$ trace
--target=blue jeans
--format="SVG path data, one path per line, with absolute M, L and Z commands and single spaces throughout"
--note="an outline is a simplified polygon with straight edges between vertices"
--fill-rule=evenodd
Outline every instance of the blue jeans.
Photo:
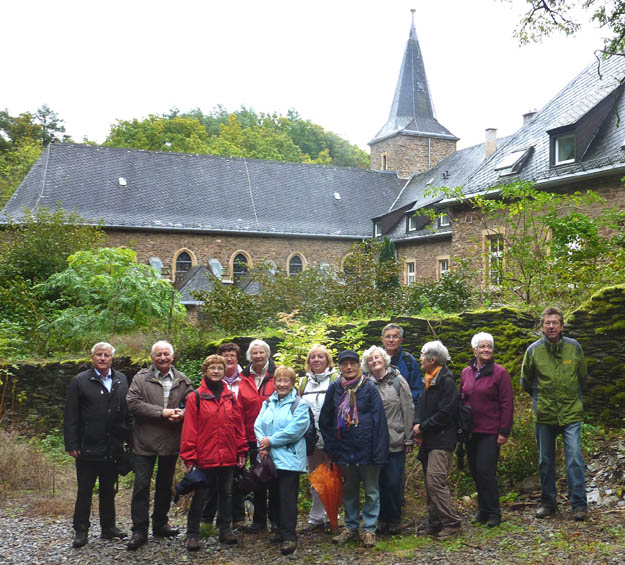
M 382 523 L 397 525 L 401 523 L 401 506 L 403 479 L 403 474 L 405 462 L 405 453 L 403 450 L 398 452 L 389 452 L 389 456 L 388 463 L 381 468 L 379 479 L 380 503 L 379 521 Z
M 580 421 L 569 425 L 561 426 L 536 423 L 535 429 L 539 454 L 539 471 L 541 482 L 541 504 L 550 507 L 555 507 L 557 494 L 555 466 L 555 448 L 557 436 L 562 433 L 564 445 L 568 490 L 568 497 L 573 509 L 585 509 L 587 505 L 585 486 L 585 468 L 581 449 L 580 428 Z
M 360 502 L 359 498 L 360 484 L 362 482 L 365 494 L 364 504 L 362 508 L 363 530 L 375 532 L 380 508 L 379 491 L 379 476 L 380 468 L 372 464 L 350 464 L 346 465 L 338 465 L 344 480 L 343 497 L 343 503 L 345 511 L 345 526 L 352 531 L 358 530 L 360 518 Z

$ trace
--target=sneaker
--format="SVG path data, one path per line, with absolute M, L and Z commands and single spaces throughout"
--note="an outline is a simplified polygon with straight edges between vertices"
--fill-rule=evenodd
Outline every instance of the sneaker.
M 85 546 L 88 542 L 88 530 L 76 530 L 72 545 L 73 548 L 79 548 Z
M 438 531 L 434 537 L 441 540 L 449 539 L 458 535 L 461 533 L 461 526 L 455 526 L 453 527 L 445 527 Z
M 185 542 L 185 546 L 187 550 L 187 551 L 192 552 L 198 551 L 200 549 L 199 538 L 197 535 L 189 535 L 186 540 Z
M 301 530 L 302 533 L 311 533 L 317 531 L 321 531 L 325 529 L 325 522 L 316 523 L 308 522 Z
M 297 546 L 296 541 L 292 540 L 287 540 L 283 542 L 281 546 L 280 551 L 282 555 L 289 555 L 295 552 Z
M 555 514 L 556 510 L 555 507 L 549 506 L 543 505 L 545 504 L 540 504 L 537 509 L 536 512 L 536 518 L 541 519 L 543 519 L 554 514 Z
M 575 508 L 577 509 L 573 509 L 573 517 L 574 521 L 584 521 L 588 518 L 588 513 L 586 508 Z
M 116 539 L 121 539 L 126 538 L 128 534 L 116 527 L 107 528 L 102 530 L 101 535 L 101 539 L 109 540 Z
M 332 538 L 332 542 L 336 544 L 344 544 L 356 538 L 357 536 L 357 530 L 352 530 L 348 528 L 344 528 L 341 533 L 336 536 Z
M 375 533 L 372 531 L 367 530 L 366 532 L 365 530 L 362 537 L 363 547 L 367 548 L 371 548 L 375 547 L 376 543 L 376 540 Z

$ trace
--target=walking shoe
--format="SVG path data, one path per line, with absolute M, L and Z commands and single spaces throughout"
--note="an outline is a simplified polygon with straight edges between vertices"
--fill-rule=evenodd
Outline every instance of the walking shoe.
M 134 551 L 147 542 L 147 534 L 142 532 L 133 532 L 131 538 L 127 544 L 127 550 Z
M 227 545 L 232 545 L 237 543 L 237 538 L 234 534 L 231 529 L 222 529 L 219 533 L 218 541 Z
M 402 531 L 402 527 L 400 523 L 390 523 L 388 526 L 388 533 L 391 535 L 397 535 L 401 533 Z
M 461 526 L 455 526 L 453 527 L 445 527 L 438 531 L 434 537 L 441 540 L 449 539 L 458 535 L 461 533 Z
M 584 521 L 588 518 L 588 513 L 586 508 L 575 508 L 577 509 L 573 509 L 573 517 L 574 521 Z
M 88 530 L 76 530 L 72 545 L 73 548 L 79 548 L 85 546 L 88 542 Z
M 344 544 L 348 542 L 357 537 L 357 530 L 352 530 L 348 528 L 344 528 L 341 533 L 336 536 L 332 538 L 332 542 L 336 544 Z
M 363 547 L 367 548 L 371 548 L 375 547 L 376 543 L 375 533 L 372 531 L 367 530 L 366 532 L 365 530 L 362 537 Z
M 285 555 L 289 555 L 293 553 L 296 549 L 297 546 L 296 541 L 292 540 L 287 540 L 283 542 L 282 543 L 280 550 L 281 554 Z
M 493 515 L 488 518 L 488 519 L 486 523 L 489 528 L 497 527 L 500 525 L 501 521 L 501 515 Z
M 167 538 L 171 537 L 175 537 L 179 534 L 180 530 L 177 528 L 173 528 L 167 524 L 164 525 L 157 528 L 153 528 L 153 536 L 156 538 L 163 537 Z
M 384 534 L 388 532 L 388 523 L 384 522 L 378 521 L 375 533 L 378 534 Z
M 109 540 L 116 539 L 122 539 L 127 537 L 127 533 L 114 526 L 114 527 L 103 529 L 101 533 L 101 539 Z
M 199 538 L 197 535 L 188 535 L 185 544 L 187 551 L 192 552 L 198 551 L 200 549 Z
M 487 523 L 488 519 L 488 517 L 485 512 L 478 511 L 478 513 L 472 518 L 471 523 L 475 525 L 476 524 L 482 524 Z
M 308 522 L 301 530 L 302 533 L 311 533 L 315 531 L 321 531 L 325 529 L 325 522 L 316 523 Z
M 266 530 L 266 526 L 262 524 L 258 523 L 252 523 L 251 525 L 247 526 L 244 527 L 244 531 L 248 533 L 260 533 L 265 531 Z
M 543 519 L 554 514 L 555 514 L 556 510 L 555 507 L 549 506 L 543 505 L 545 504 L 540 504 L 537 509 L 536 512 L 536 518 L 541 519 Z
M 441 530 L 441 526 L 437 526 L 431 525 L 427 522 L 420 525 L 417 529 L 417 535 L 426 536 L 436 536 L 439 531 Z
M 282 543 L 282 536 L 278 533 L 273 533 L 269 538 L 269 543 L 272 544 L 278 544 Z

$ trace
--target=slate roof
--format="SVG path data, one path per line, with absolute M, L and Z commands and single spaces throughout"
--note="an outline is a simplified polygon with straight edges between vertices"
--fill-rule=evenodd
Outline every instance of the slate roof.
M 212 231 L 257 234 L 285 234 L 296 236 L 355 238 L 370 237 L 372 230 L 371 217 L 385 212 L 397 196 L 403 184 L 394 173 L 327 166 L 202 155 L 148 151 L 64 143 L 56 143 L 48 146 L 2 212 L 19 219 L 24 207 L 35 210 L 43 206 L 54 209 L 60 204 L 68 211 L 74 210 L 84 218 L 95 223 L 102 219 L 105 227 L 166 230 Z M 127 186 L 120 186 L 120 176 L 126 180 Z
M 468 178 L 465 184 L 465 192 L 469 194 L 482 192 L 500 184 L 520 179 L 534 181 L 539 184 L 548 181 L 563 182 L 575 174 L 623 167 L 623 153 L 622 146 L 625 141 L 625 126 L 622 119 L 625 114 L 625 98 L 622 92 L 621 81 L 625 76 L 625 58 L 616 56 L 602 62 L 599 74 L 596 61 L 588 66 L 536 114 L 533 119 L 522 127 Z M 611 106 L 606 109 L 607 117 L 598 120 L 588 148 L 579 160 L 569 165 L 554 167 L 550 165 L 550 136 L 548 132 L 554 129 L 576 124 L 596 108 L 604 101 Z M 496 167 L 510 152 L 532 147 L 534 151 L 517 175 L 501 176 Z
M 413 20 L 401 67 L 394 97 L 387 122 L 369 143 L 371 145 L 398 134 L 436 137 L 454 140 L 459 139 L 436 120 L 434 109 L 431 98 L 424 64 Z

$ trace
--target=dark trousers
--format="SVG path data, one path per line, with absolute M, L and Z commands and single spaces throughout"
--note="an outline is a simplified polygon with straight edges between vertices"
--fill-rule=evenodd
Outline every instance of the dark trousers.
M 273 481 L 272 488 L 274 496 L 270 498 L 270 515 L 274 515 L 279 527 L 279 533 L 283 541 L 296 541 L 296 530 L 298 509 L 297 505 L 299 490 L 299 485 L 300 473 L 296 471 L 278 470 L 278 477 Z
M 380 509 L 378 521 L 382 523 L 401 524 L 401 510 L 403 490 L 403 477 L 405 462 L 405 453 L 403 450 L 399 452 L 390 452 L 387 464 L 381 468 L 379 477 Z
M 473 434 L 468 444 L 468 461 L 470 470 L 476 485 L 478 496 L 478 512 L 487 518 L 497 517 L 501 515 L 500 509 L 497 473 L 497 466 L 500 448 L 497 442 L 497 434 Z
M 233 480 L 232 487 L 232 505 L 231 510 L 233 523 L 241 522 L 245 522 L 244 496 L 238 489 L 238 482 Z M 206 496 L 206 500 L 202 516 L 202 521 L 206 523 L 212 524 L 218 509 L 218 489 L 214 488 L 209 490 Z
M 77 531 L 89 530 L 92 496 L 93 489 L 97 478 L 99 482 L 99 508 L 100 526 L 102 530 L 108 529 L 115 526 L 115 508 L 114 504 L 115 492 L 115 486 L 117 479 L 116 465 L 112 462 L 102 461 L 89 461 L 76 459 L 77 494 L 73 519 L 73 528 Z
M 168 524 L 168 514 L 172 497 L 172 485 L 178 456 L 147 456 L 134 454 L 134 464 L 135 478 L 131 506 L 132 531 L 147 534 L 149 523 L 149 511 L 150 485 L 155 463 L 158 461 L 155 486 L 154 503 L 152 517 L 152 526 L 154 531 Z
M 226 530 L 230 528 L 232 519 L 232 486 L 234 467 L 217 467 L 217 468 L 202 469 L 208 480 L 208 486 L 205 488 L 197 489 L 194 494 L 189 509 L 187 519 L 187 535 L 199 535 L 200 531 L 200 521 L 207 499 L 212 493 L 216 494 L 219 504 L 217 525 L 220 530 Z
M 278 523 L 277 516 L 275 512 L 277 505 L 272 503 L 276 495 L 273 482 L 271 485 L 263 487 L 253 492 L 253 500 L 254 508 L 253 523 L 263 528 L 267 527 L 267 515 L 269 515 L 269 519 L 271 523 L 272 527 Z M 249 442 L 250 464 L 252 465 L 256 462 L 258 451 L 256 444 Z M 267 502 L 269 497 L 269 506 Z

